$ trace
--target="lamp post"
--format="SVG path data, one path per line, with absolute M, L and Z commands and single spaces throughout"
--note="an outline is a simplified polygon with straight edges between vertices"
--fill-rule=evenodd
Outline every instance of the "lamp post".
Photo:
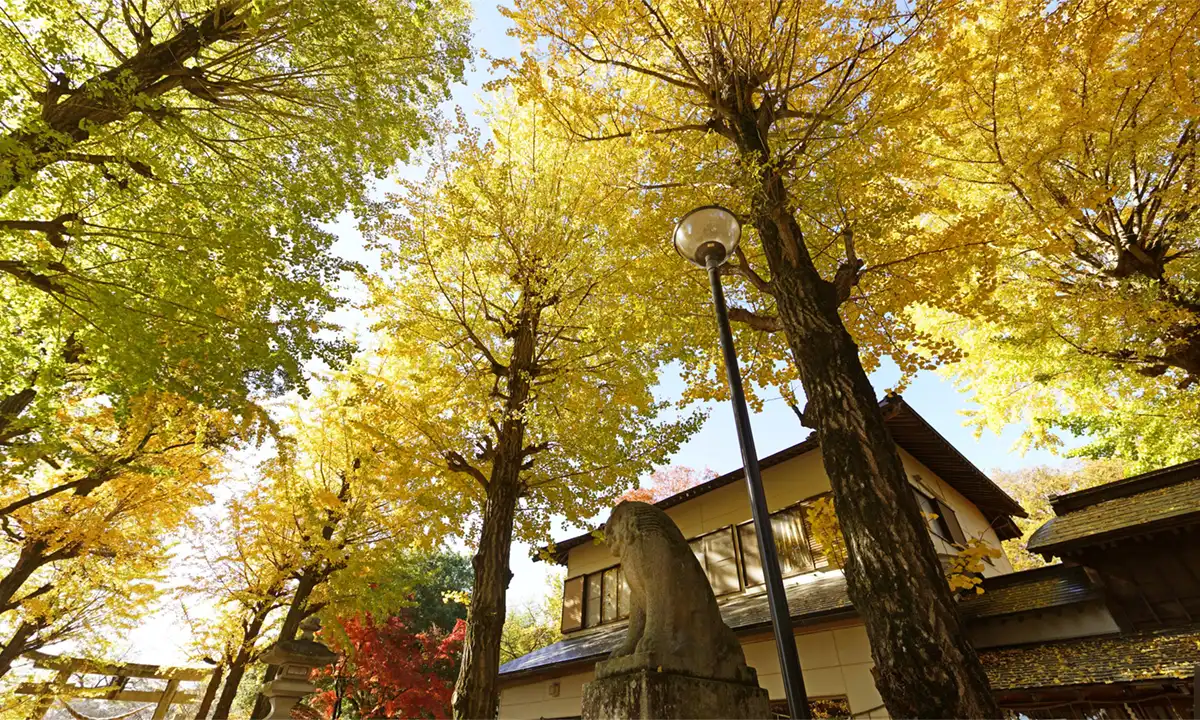
M 773 625 L 780 665 L 791 717 L 806 720 L 811 717 L 781 574 L 772 525 L 763 487 L 720 277 L 720 267 L 732 255 L 740 240 L 742 224 L 731 211 L 716 205 L 697 208 L 687 214 L 677 223 L 673 235 L 674 246 L 683 258 L 707 270 L 711 286 L 717 324 L 726 368 L 734 415 L 766 586 L 769 609 Z

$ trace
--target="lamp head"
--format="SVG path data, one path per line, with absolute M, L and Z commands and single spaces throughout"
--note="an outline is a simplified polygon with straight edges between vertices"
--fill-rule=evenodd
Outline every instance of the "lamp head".
M 715 256 L 717 265 L 723 264 L 734 252 L 740 240 L 741 232 L 741 223 L 733 212 L 721 206 L 711 205 L 694 209 L 682 217 L 675 226 L 673 237 L 674 246 L 679 254 L 689 261 L 701 267 L 706 267 L 709 258 Z

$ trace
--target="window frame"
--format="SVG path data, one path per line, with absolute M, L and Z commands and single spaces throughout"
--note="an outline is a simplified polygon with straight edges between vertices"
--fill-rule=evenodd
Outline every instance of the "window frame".
M 621 602 L 622 595 L 619 583 L 615 592 L 617 605 L 616 618 L 604 621 L 604 604 L 606 585 L 604 575 L 609 571 L 616 569 L 618 581 L 623 575 L 621 563 L 615 563 L 594 571 L 578 574 L 564 579 L 564 600 L 566 584 L 577 580 L 581 581 L 580 606 L 580 625 L 570 630 L 565 630 L 565 625 L 562 621 L 565 617 L 566 607 L 564 602 L 563 613 L 560 619 L 560 630 L 564 633 L 571 633 L 617 623 L 629 619 L 629 607 L 622 607 Z M 587 593 L 588 579 L 593 576 L 598 576 L 600 585 L 599 604 L 599 621 L 594 624 L 588 625 L 589 598 Z
M 785 579 L 820 571 L 829 567 L 828 563 L 820 565 L 813 550 L 812 541 L 807 519 L 807 506 L 818 500 L 831 494 L 830 492 L 822 492 L 773 511 L 769 513 L 769 517 L 799 509 L 805 510 L 800 517 L 811 568 L 807 570 L 801 570 L 783 574 L 781 578 Z M 735 524 L 737 540 L 739 547 L 739 566 L 743 589 L 763 586 L 766 582 L 751 585 L 745 580 L 745 556 L 743 550 L 744 544 L 741 540 L 741 528 L 753 524 L 755 520 L 751 519 Z
M 743 579 L 743 568 L 741 560 L 741 553 L 736 524 L 729 524 L 686 539 L 690 549 L 692 543 L 724 531 L 730 532 L 733 551 L 733 559 L 736 571 L 737 588 L 720 593 L 713 590 L 715 597 L 721 597 L 742 591 L 746 589 Z M 712 581 L 708 576 L 707 569 L 702 565 L 702 569 L 708 579 L 711 589 Z

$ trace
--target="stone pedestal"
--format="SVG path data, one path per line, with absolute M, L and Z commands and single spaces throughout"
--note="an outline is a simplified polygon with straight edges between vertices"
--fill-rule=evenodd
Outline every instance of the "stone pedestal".
M 668 668 L 646 668 L 624 658 L 597 664 L 597 679 L 585 685 L 583 691 L 582 718 L 586 720 L 671 720 L 772 719 L 767 691 L 759 687 L 753 672 L 743 682 L 697 678 L 675 672 Z

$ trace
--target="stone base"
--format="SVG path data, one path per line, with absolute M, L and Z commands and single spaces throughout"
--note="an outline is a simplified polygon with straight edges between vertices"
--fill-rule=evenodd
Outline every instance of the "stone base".
M 582 720 L 670 720 L 771 719 L 768 692 L 756 685 L 706 679 L 642 668 L 621 674 L 609 675 L 586 684 L 583 689 Z

